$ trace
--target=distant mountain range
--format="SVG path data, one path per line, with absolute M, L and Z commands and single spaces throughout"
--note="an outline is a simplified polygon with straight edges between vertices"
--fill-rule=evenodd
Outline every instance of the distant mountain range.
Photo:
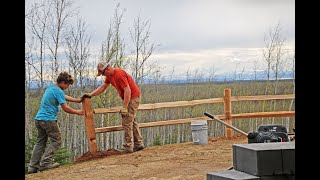
M 213 79 L 210 80 L 216 83 L 219 83 L 239 81 L 263 81 L 267 80 L 265 74 L 261 73 L 257 73 L 256 75 L 252 74 L 243 74 L 240 76 L 238 75 L 236 76 L 232 74 L 215 75 Z M 163 79 L 157 80 L 157 84 L 179 84 L 194 83 L 194 82 L 198 83 L 202 83 L 209 82 L 210 79 L 207 77 L 203 77 L 196 79 L 188 78 L 190 79 L 188 79 L 184 77 L 179 77 L 175 76 L 175 79 L 168 80 L 167 78 Z M 39 80 L 32 80 L 30 83 L 30 88 L 28 89 L 37 89 L 39 84 Z M 293 79 L 291 73 L 286 73 L 288 74 L 284 74 L 281 78 L 278 79 L 283 80 L 288 80 Z M 155 80 L 150 78 L 146 78 L 145 80 L 144 78 L 144 84 L 154 84 Z M 50 81 L 44 81 L 44 87 L 48 87 L 47 86 L 52 84 L 54 82 Z M 94 80 L 89 78 L 85 78 L 83 82 L 84 86 L 86 82 L 91 82 Z M 104 80 L 97 80 L 97 84 L 101 84 Z M 270 78 L 270 80 L 275 80 L 274 78 Z
M 168 80 L 169 78 L 163 80 L 159 80 L 156 82 L 160 83 L 164 83 L 168 84 L 172 83 L 177 84 L 191 83 L 196 82 L 202 83 L 207 82 L 210 80 L 217 83 L 227 82 L 242 81 L 263 81 L 267 80 L 267 78 L 264 72 L 259 72 L 261 73 L 251 74 L 241 74 L 241 77 L 239 74 L 236 76 L 233 74 L 227 74 L 215 75 L 213 79 L 211 79 L 208 77 L 201 77 L 200 79 L 196 79 L 190 78 L 188 79 L 184 77 L 180 77 L 176 76 L 170 80 Z M 285 73 L 281 78 L 277 78 L 281 80 L 286 80 L 293 79 L 292 74 L 292 72 Z M 152 84 L 155 82 L 154 79 L 145 79 L 144 82 L 146 84 Z M 274 80 L 276 79 L 272 77 L 268 79 L 270 80 Z

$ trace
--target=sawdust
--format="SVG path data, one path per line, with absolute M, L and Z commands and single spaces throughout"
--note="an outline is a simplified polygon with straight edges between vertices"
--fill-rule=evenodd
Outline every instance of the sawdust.
M 109 156 L 115 155 L 119 155 L 122 154 L 118 151 L 111 149 L 109 149 L 105 151 L 98 151 L 95 153 L 94 154 L 90 152 L 88 152 L 77 158 L 76 159 L 74 163 L 77 163 L 86 161 L 96 159 L 103 158 Z

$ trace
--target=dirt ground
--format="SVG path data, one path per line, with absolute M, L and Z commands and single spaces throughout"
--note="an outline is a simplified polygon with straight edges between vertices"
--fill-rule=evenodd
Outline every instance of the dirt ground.
M 89 179 L 100 180 L 104 179 L 113 180 L 129 180 L 133 179 L 150 180 L 205 180 L 207 173 L 228 170 L 228 168 L 232 167 L 232 144 L 247 144 L 247 137 L 241 136 L 237 136 L 230 139 L 222 138 L 210 138 L 208 145 L 195 145 L 191 142 L 158 146 L 147 147 L 140 151 L 129 154 L 118 154 L 114 150 L 110 150 L 102 152 L 98 152 L 94 155 L 87 153 L 80 157 L 72 164 L 63 166 L 53 169 L 33 174 L 29 174 L 25 176 L 26 180 L 40 179 L 61 180 Z

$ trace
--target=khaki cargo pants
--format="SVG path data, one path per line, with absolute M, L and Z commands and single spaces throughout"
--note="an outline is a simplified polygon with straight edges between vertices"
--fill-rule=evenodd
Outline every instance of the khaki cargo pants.
M 31 158 L 29 165 L 29 167 L 38 169 L 40 165 L 41 166 L 44 167 L 50 164 L 53 160 L 52 158 L 56 150 L 60 148 L 62 142 L 61 137 L 61 132 L 58 124 L 57 121 L 43 121 L 35 120 L 35 125 L 38 131 L 38 134 L 36 143 L 34 146 Z M 51 142 L 49 146 L 46 149 L 48 138 L 50 138 Z
M 136 97 L 138 98 L 131 99 L 128 106 L 128 116 L 126 116 L 122 115 L 122 126 L 124 130 L 124 135 L 125 141 L 123 145 L 125 149 L 133 150 L 133 148 L 138 147 L 143 145 L 143 143 L 141 133 L 136 120 L 136 115 L 140 102 L 140 97 Z

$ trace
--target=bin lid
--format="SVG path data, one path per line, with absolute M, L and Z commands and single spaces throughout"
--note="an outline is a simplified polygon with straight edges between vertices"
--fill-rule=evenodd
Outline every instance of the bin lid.
M 191 122 L 191 126 L 196 125 L 207 125 L 207 120 L 192 120 Z

